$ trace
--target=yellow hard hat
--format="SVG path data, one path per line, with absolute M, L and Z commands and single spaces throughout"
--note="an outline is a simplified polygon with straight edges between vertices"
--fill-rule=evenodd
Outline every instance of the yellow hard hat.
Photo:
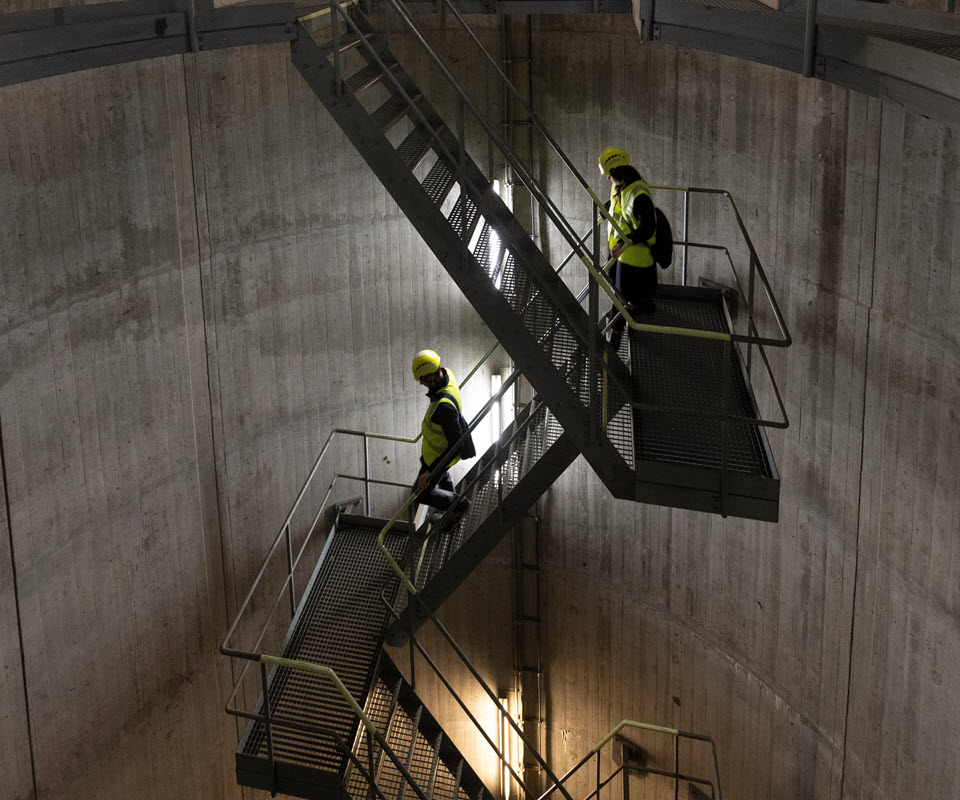
M 413 376 L 418 380 L 424 376 L 437 371 L 440 367 L 440 357 L 434 350 L 424 349 L 417 353 L 413 360 L 412 367 Z
M 599 167 L 602 175 L 609 176 L 612 169 L 630 164 L 630 158 L 627 152 L 620 148 L 614 147 L 607 147 L 601 153 L 599 157 Z

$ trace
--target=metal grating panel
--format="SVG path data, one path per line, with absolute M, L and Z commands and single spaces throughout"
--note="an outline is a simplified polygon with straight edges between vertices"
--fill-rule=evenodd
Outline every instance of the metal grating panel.
M 478 218 L 478 210 L 476 205 L 469 196 L 462 193 L 457 200 L 448 220 L 455 232 L 459 234 L 462 238 L 468 240 L 474 228 Z M 464 213 L 464 205 L 466 208 L 466 213 Z
M 417 126 L 410 132 L 397 149 L 397 153 L 404 165 L 412 170 L 426 154 L 429 149 L 429 145 L 431 138 L 430 132 L 421 126 Z
M 391 96 L 388 100 L 373 112 L 372 119 L 379 129 L 385 133 L 400 121 L 407 112 L 409 107 L 404 99 L 401 95 L 397 94 Z
M 363 698 L 382 642 L 386 613 L 380 600 L 380 593 L 384 586 L 395 586 L 397 582 L 375 545 L 376 532 L 373 528 L 341 523 L 292 626 L 282 655 L 286 658 L 304 660 L 332 667 L 354 697 Z M 269 693 L 272 713 L 335 731 L 347 743 L 352 741 L 357 719 L 325 677 L 279 667 L 270 674 Z M 277 760 L 304 765 L 331 772 L 341 772 L 346 759 L 331 740 L 311 734 L 274 727 L 272 731 L 274 755 Z M 264 724 L 254 721 L 241 749 L 243 754 L 266 757 L 267 750 Z M 408 540 L 406 535 L 388 536 L 390 550 L 403 558 Z
M 358 45 L 360 41 L 360 37 L 351 31 L 343 34 L 339 38 L 340 53 L 342 53 Z M 328 57 L 334 52 L 334 44 L 331 39 L 320 46 L 321 52 Z
M 437 207 L 442 205 L 454 182 L 452 169 L 443 158 L 438 158 L 432 166 L 422 184 L 423 189 Z
M 354 93 L 358 93 L 372 86 L 376 83 L 383 77 L 384 73 L 377 64 L 372 64 L 365 67 L 347 79 L 345 83 L 347 88 Z
M 488 223 L 484 221 L 473 255 L 492 281 L 496 280 L 501 264 L 503 252 L 501 241 L 499 236 Z
M 723 342 L 631 331 L 631 361 L 635 395 L 641 402 L 668 406 L 703 413 L 719 413 L 722 409 Z M 638 461 L 683 464 L 721 469 L 722 465 L 722 437 L 720 420 L 639 410 L 633 413 Z M 655 324 L 723 331 L 727 328 L 719 303 L 704 300 L 657 298 L 657 311 L 650 320 Z M 771 477 L 771 469 L 765 457 L 758 426 L 732 422 L 729 427 L 728 467 L 732 470 L 767 478 Z M 741 372 L 736 353 L 732 347 L 729 366 L 731 411 L 734 415 L 757 418 L 757 410 Z

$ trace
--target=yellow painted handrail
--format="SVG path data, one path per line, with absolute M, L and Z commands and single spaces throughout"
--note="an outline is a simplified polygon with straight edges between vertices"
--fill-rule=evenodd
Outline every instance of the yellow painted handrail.
M 697 338 L 730 341 L 732 336 L 728 333 L 671 326 L 656 325 L 637 322 L 629 313 L 624 305 L 620 300 L 616 290 L 610 284 L 604 271 L 617 260 L 613 257 L 604 266 L 603 270 L 598 270 L 589 259 L 583 258 L 582 261 L 588 270 L 632 329 L 652 333 L 662 333 Z M 650 269 L 657 268 L 651 265 Z
M 642 723 L 624 719 L 591 750 L 591 755 L 597 753 L 625 727 L 632 727 L 657 732 L 669 734 L 675 736 L 679 735 L 680 730 L 646 723 Z
M 261 655 L 259 660 L 263 663 L 303 671 L 325 676 L 332 681 L 341 695 L 351 707 L 355 714 L 360 718 L 364 725 L 371 734 L 377 734 L 377 728 L 356 700 L 345 686 L 332 668 L 305 661 L 288 659 L 269 655 Z

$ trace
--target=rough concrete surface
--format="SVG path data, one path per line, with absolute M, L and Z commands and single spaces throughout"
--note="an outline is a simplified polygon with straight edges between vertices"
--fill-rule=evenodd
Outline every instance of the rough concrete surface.
M 221 710 L 236 676 L 217 652 L 222 637 L 327 433 L 335 426 L 412 434 L 423 405 L 407 369 L 413 351 L 437 345 L 465 372 L 492 338 L 290 64 L 286 46 L 233 49 L 102 69 L 0 89 L 0 423 L 6 505 L 0 531 L 0 774 L 13 799 L 92 796 L 104 799 L 260 797 L 236 787 L 232 773 L 236 726 Z M 654 183 L 729 188 L 738 203 L 795 338 L 792 349 L 771 354 L 792 425 L 769 436 L 782 476 L 781 522 L 772 526 L 614 501 L 579 460 L 544 501 L 544 621 L 549 757 L 559 771 L 572 764 L 622 717 L 678 726 L 716 738 L 726 796 L 736 798 L 944 798 L 960 793 L 960 624 L 960 501 L 960 272 L 960 138 L 954 130 L 836 87 L 728 58 L 641 43 L 623 20 L 540 17 L 533 22 L 533 105 L 598 192 L 595 156 L 605 144 L 623 144 Z M 509 599 L 502 552 L 445 611 L 466 648 L 498 683 L 509 679 Z M 480 101 L 500 121 L 500 96 L 447 22 L 430 25 Z M 538 173 L 577 228 L 590 222 L 574 181 L 539 147 Z M 454 106 L 430 64 L 404 40 L 397 49 L 441 110 Z M 415 455 L 391 444 L 375 452 L 375 476 L 406 480 Z M 691 227 L 708 238 L 728 225 L 723 209 L 704 203 L 692 207 Z M 361 465 L 356 444 L 342 444 L 336 469 Z M 480 34 L 496 54 L 501 40 L 490 17 Z M 566 251 L 547 229 L 543 245 L 555 256 Z M 427 687 L 441 720 L 449 701 Z

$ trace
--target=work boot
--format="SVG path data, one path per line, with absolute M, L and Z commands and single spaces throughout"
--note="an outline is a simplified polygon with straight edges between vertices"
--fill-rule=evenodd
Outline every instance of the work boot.
M 470 506 L 470 501 L 465 495 L 461 495 L 459 499 L 451 506 L 447 513 L 447 518 L 440 531 L 446 533 L 451 531 L 456 528 L 462 518 L 467 512 Z

